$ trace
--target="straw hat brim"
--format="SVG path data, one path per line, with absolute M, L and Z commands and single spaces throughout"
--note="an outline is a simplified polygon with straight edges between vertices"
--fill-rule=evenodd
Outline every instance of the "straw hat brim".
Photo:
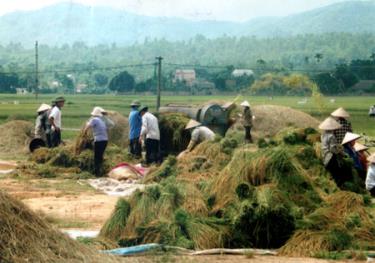
M 342 145 L 343 145 L 356 140 L 362 137 L 360 135 L 348 132 L 345 135 L 344 140 L 343 138 Z
M 51 109 L 51 106 L 47 104 L 42 104 L 37 110 L 38 113 L 41 112 Z
M 185 129 L 191 129 L 199 126 L 202 125 L 201 123 L 192 119 L 191 119 L 186 126 Z
M 375 164 L 375 154 L 370 155 L 367 159 L 367 161 L 368 161 L 373 164 Z
M 362 144 L 358 143 L 357 142 L 354 146 L 354 149 L 356 152 L 365 151 L 369 149 L 370 148 Z
M 331 113 L 331 116 L 335 117 L 348 118 L 350 117 L 349 113 L 344 109 L 342 108 L 338 108 L 338 109 Z
M 330 131 L 331 130 L 336 130 L 342 127 L 338 122 L 331 117 L 327 117 L 319 126 L 319 129 L 324 130 Z
M 250 105 L 248 101 L 245 101 L 240 104 L 240 105 L 244 107 L 250 107 Z

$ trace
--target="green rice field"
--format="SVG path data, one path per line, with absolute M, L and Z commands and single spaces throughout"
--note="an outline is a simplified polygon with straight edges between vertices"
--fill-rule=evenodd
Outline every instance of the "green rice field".
M 324 103 L 323 113 L 322 115 L 318 107 L 311 98 L 308 98 L 306 103 L 298 103 L 304 100 L 300 97 L 273 97 L 272 99 L 267 97 L 237 96 L 162 96 L 161 106 L 169 103 L 190 104 L 200 104 L 209 101 L 235 101 L 240 102 L 245 98 L 253 105 L 267 104 L 288 106 L 308 113 L 319 119 L 324 119 L 333 110 L 341 106 L 345 108 L 351 115 L 351 119 L 355 132 L 360 133 L 364 133 L 370 136 L 375 136 L 375 119 L 368 117 L 368 108 L 375 103 L 375 98 L 371 97 L 335 97 L 335 103 L 331 102 L 332 97 L 324 97 L 323 101 Z M 153 110 L 155 110 L 156 102 L 156 96 L 116 95 L 66 95 L 67 100 L 63 112 L 63 127 L 79 129 L 89 117 L 91 111 L 94 106 L 100 106 L 106 109 L 117 111 L 127 116 L 130 109 L 129 105 L 132 100 L 139 99 L 143 105 L 148 105 Z M 10 95 L 2 94 L 0 97 L 0 124 L 12 119 L 23 119 L 33 121 L 36 115 L 36 110 L 41 103 L 49 103 L 58 95 L 40 95 L 37 100 L 34 95 Z M 62 136 L 66 139 L 73 138 L 77 132 L 71 131 L 65 131 Z

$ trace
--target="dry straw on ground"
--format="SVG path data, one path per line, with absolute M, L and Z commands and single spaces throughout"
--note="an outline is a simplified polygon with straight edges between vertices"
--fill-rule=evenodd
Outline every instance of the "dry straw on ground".
M 273 137 L 280 131 L 288 127 L 301 128 L 306 128 L 310 127 L 315 128 L 319 125 L 319 121 L 308 114 L 288 107 L 283 106 L 269 105 L 258 105 L 251 108 L 255 119 L 253 123 L 253 127 L 252 132 L 255 138 Z M 243 129 L 243 128 L 239 119 L 234 126 L 229 130 Z
M 24 154 L 28 152 L 28 145 L 31 139 L 34 127 L 32 123 L 30 122 L 19 120 L 14 120 L 16 121 L 11 121 L 4 124 L 0 125 L 0 153 L 5 154 L 11 155 Z
M 0 190 L 0 261 L 3 262 L 99 262 L 120 262 L 114 258 L 107 255 L 101 255 L 97 252 L 71 239 L 52 227 L 37 215 L 31 211 L 22 203 L 14 199 Z

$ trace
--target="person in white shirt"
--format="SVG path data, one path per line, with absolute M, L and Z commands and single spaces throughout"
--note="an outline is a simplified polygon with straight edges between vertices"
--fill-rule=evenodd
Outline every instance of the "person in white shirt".
M 55 101 L 55 106 L 53 107 L 49 116 L 49 121 L 51 125 L 51 147 L 56 147 L 60 145 L 62 141 L 61 140 L 61 130 L 62 126 L 61 119 L 61 110 L 64 106 L 65 100 L 63 97 L 58 97 Z
M 188 124 L 187 124 L 185 129 L 193 129 L 192 133 L 191 134 L 191 139 L 186 151 L 189 152 L 193 150 L 197 145 L 204 141 L 213 141 L 215 138 L 215 133 L 207 127 L 203 126 L 202 125 L 202 124 L 192 119 L 191 119 Z
M 370 192 L 373 197 L 375 196 L 375 154 L 372 154 L 367 160 L 369 161 L 370 165 L 367 172 L 366 181 L 365 180 L 366 189 Z
M 140 143 L 145 137 L 146 157 L 146 164 L 156 163 L 160 163 L 161 160 L 160 155 L 160 133 L 158 120 L 152 113 L 148 112 L 148 108 L 149 107 L 145 106 L 140 109 L 139 113 L 142 117 L 142 125 L 140 137 Z

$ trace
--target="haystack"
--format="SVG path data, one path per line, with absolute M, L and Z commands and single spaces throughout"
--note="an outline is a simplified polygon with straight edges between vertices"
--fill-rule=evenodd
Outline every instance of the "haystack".
M 186 149 L 189 143 L 191 135 L 190 136 L 190 131 L 184 129 L 189 120 L 189 119 L 186 115 L 179 113 L 164 113 L 155 115 L 158 117 L 159 121 L 160 134 L 161 134 L 160 142 L 162 154 L 165 156 L 171 154 L 177 154 L 181 152 Z
M 129 128 L 128 119 L 121 114 L 115 111 L 108 112 L 108 118 L 114 122 L 114 127 L 109 130 L 109 143 L 113 144 L 120 147 L 126 148 L 129 143 L 128 138 Z M 82 151 L 86 149 L 91 149 L 93 145 L 93 136 L 90 130 L 86 133 L 84 133 L 85 124 L 81 130 L 79 135 L 77 137 L 75 144 L 75 153 L 78 154 Z
M 363 196 L 350 192 L 340 191 L 328 197 L 325 205 L 305 217 L 301 223 L 301 227 L 286 244 L 280 249 L 281 254 L 289 256 L 316 256 L 318 252 L 339 251 L 353 248 L 371 248 L 375 246 L 375 223 L 369 211 L 365 206 Z
M 283 250 L 287 255 L 296 243 L 309 244 L 313 247 L 332 250 L 353 248 L 362 245 L 372 245 L 373 238 L 370 234 L 374 229 L 370 220 L 370 213 L 364 206 L 360 195 L 340 191 L 325 169 L 315 150 L 319 146 L 319 142 L 311 139 L 311 135 L 316 135 L 316 130 L 308 128 L 285 131 L 276 136 L 273 143 L 268 143 L 261 149 L 255 149 L 250 146 L 240 145 L 234 138 L 226 138 L 200 144 L 193 151 L 178 159 L 170 157 L 158 168 L 146 177 L 145 181 L 151 184 L 143 191 L 138 191 L 128 200 L 121 201 L 102 231 L 103 236 L 123 245 L 131 245 L 149 242 L 157 242 L 190 248 L 236 247 L 278 248 L 284 245 Z M 353 241 L 358 235 L 362 235 L 358 243 Z M 339 243 L 340 237 L 344 238 L 346 243 Z M 338 211 L 339 217 L 332 217 Z M 343 199 L 343 205 L 338 201 Z
M 0 261 L 3 262 L 120 262 L 114 258 L 107 255 L 102 255 L 83 245 L 71 239 L 52 227 L 41 218 L 31 211 L 21 202 L 14 199 L 0 190 Z
M 310 115 L 306 113 L 287 107 L 283 106 L 269 105 L 260 105 L 252 107 L 252 111 L 255 118 L 253 125 L 252 133 L 255 138 L 273 137 L 280 131 L 288 127 L 301 128 L 306 128 L 310 127 L 315 128 L 319 125 L 319 121 Z M 239 119 L 232 128 L 227 132 L 232 133 L 236 130 L 244 130 Z
M 28 145 L 31 139 L 33 133 L 34 125 L 30 122 L 20 120 L 11 121 L 0 125 L 0 153 L 10 155 L 26 154 L 28 151 Z

